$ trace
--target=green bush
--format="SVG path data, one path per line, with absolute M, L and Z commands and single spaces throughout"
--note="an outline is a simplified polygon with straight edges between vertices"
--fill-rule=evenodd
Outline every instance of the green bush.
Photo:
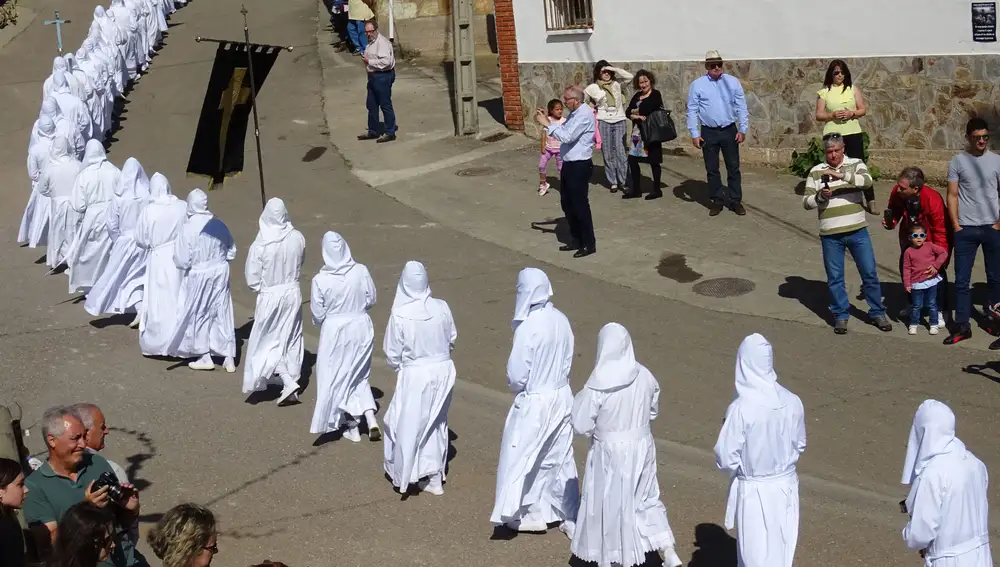
M 807 177 L 810 170 L 817 165 L 825 161 L 825 154 L 821 138 L 816 137 L 811 139 L 807 148 L 804 152 L 793 151 L 791 162 L 788 168 L 788 172 L 803 178 Z M 868 167 L 873 179 L 879 179 L 881 171 L 878 167 L 870 164 L 869 147 L 870 141 L 869 136 L 866 132 L 862 134 L 863 138 L 863 144 L 864 160 Z

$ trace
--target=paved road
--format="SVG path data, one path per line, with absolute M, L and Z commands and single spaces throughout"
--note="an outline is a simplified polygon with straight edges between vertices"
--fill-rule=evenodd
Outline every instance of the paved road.
M 704 529 L 696 547 L 696 526 L 722 523 L 725 481 L 713 468 L 710 451 L 731 393 L 735 348 L 746 333 L 759 331 L 772 340 L 781 381 L 802 397 L 807 409 L 809 447 L 801 463 L 803 520 L 798 565 L 915 565 L 916 558 L 902 547 L 898 534 L 903 522 L 895 503 L 904 493 L 898 482 L 912 410 L 927 396 L 945 400 L 957 410 L 960 436 L 991 466 L 1000 463 L 992 433 L 999 405 L 997 370 L 963 373 L 960 368 L 991 361 L 985 352 L 925 347 L 894 337 L 858 334 L 838 338 L 816 326 L 707 310 L 543 263 L 521 253 L 468 236 L 361 183 L 331 144 L 322 105 L 357 114 L 361 102 L 323 89 L 316 38 L 317 6 L 309 0 L 247 1 L 255 41 L 296 46 L 295 52 L 282 54 L 260 98 L 266 179 L 270 192 L 285 198 L 297 227 L 308 237 L 307 272 L 320 268 L 320 235 L 332 227 L 346 236 L 358 260 L 369 265 L 382 297 L 373 314 L 380 340 L 400 268 L 408 258 L 426 262 L 435 294 L 451 302 L 460 334 L 456 358 L 460 379 L 450 417 L 454 449 L 445 497 L 417 496 L 402 501 L 381 474 L 381 446 L 332 442 L 316 446 L 308 430 L 315 388 L 308 386 L 301 405 L 280 409 L 269 403 L 247 404 L 239 390 L 240 375 L 194 373 L 174 363 L 141 358 L 134 334 L 115 319 L 92 320 L 66 291 L 65 280 L 36 264 L 41 251 L 16 248 L 14 234 L 28 192 L 23 167 L 26 140 L 50 62 L 37 54 L 51 50 L 52 30 L 35 22 L 0 51 L 0 110 L 5 143 L 0 146 L 0 195 L 9 205 L 0 216 L 0 263 L 6 276 L 0 283 L 0 356 L 10 371 L 1 393 L 22 403 L 29 425 L 48 405 L 86 400 L 101 403 L 113 428 L 107 455 L 128 466 L 141 489 L 146 522 L 182 500 L 208 503 L 222 519 L 219 565 L 242 565 L 269 557 L 293 565 L 562 565 L 568 557 L 568 542 L 558 533 L 494 542 L 488 521 L 501 428 L 510 400 L 502 373 L 509 347 L 514 282 L 519 269 L 530 264 L 546 269 L 554 283 L 555 301 L 571 318 L 578 342 L 573 384 L 578 389 L 590 372 L 598 328 L 612 319 L 632 330 L 638 356 L 662 382 L 661 417 L 655 422 L 661 483 L 682 558 L 695 566 L 726 565 L 733 541 L 716 529 Z M 133 94 L 110 157 L 119 164 L 134 154 L 150 173 L 161 170 L 181 196 L 196 185 L 183 172 L 213 55 L 211 45 L 193 43 L 194 35 L 239 38 L 242 24 L 235 3 L 196 0 L 175 16 L 167 44 Z M 259 210 L 255 168 L 210 195 L 210 206 L 231 228 L 242 251 L 234 267 L 234 297 L 242 347 L 254 301 L 240 274 Z M 87 4 L 37 0 L 26 3 L 42 15 L 56 8 L 77 22 L 87 22 Z M 378 359 L 371 379 L 385 407 L 395 379 Z M 66 44 L 79 44 L 83 24 L 66 29 Z M 315 353 L 318 332 L 309 326 L 305 347 Z M 41 450 L 37 429 L 28 440 L 33 451 Z M 452 215 L 474 214 L 457 206 Z

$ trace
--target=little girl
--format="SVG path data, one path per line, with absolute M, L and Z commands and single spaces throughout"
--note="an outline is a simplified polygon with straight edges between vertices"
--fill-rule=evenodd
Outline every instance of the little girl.
M 15 510 L 22 509 L 24 498 L 28 491 L 24 486 L 24 476 L 19 463 L 15 460 L 0 458 L 0 566 L 22 567 L 25 563 L 25 543 Z
M 916 335 L 923 307 L 928 308 L 929 330 L 930 335 L 937 335 L 940 321 L 937 303 L 937 286 L 942 280 L 939 271 L 949 256 L 947 250 L 927 240 L 926 230 L 919 223 L 911 226 L 909 237 L 910 247 L 904 252 L 902 277 L 905 289 L 912 295 L 912 304 L 909 321 L 908 334 Z
M 550 187 L 547 181 L 547 165 L 550 160 L 554 158 L 556 163 L 557 172 L 561 172 L 562 161 L 560 153 L 560 142 L 551 136 L 544 130 L 541 139 L 541 154 L 539 162 L 539 175 L 540 181 L 538 189 L 538 195 L 545 195 Z M 557 99 L 551 99 L 547 106 L 547 112 L 552 125 L 564 123 L 563 112 L 563 104 Z

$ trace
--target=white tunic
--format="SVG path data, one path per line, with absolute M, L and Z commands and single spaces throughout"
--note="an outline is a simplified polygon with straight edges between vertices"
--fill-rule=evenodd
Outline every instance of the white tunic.
M 32 248 L 47 244 L 47 240 L 50 204 L 50 198 L 40 196 L 37 190 L 37 185 L 42 171 L 50 159 L 50 151 L 55 134 L 55 123 L 50 117 L 42 116 L 36 124 L 40 130 L 36 141 L 30 144 L 28 151 L 27 167 L 31 190 L 28 202 L 25 208 L 19 228 L 17 241 L 20 245 L 26 243 Z
M 67 73 L 57 71 L 52 75 L 53 81 L 51 95 L 59 106 L 60 113 L 74 124 L 81 135 L 88 140 L 93 137 L 93 125 L 89 109 L 83 99 L 73 94 L 67 79 Z
M 268 384 L 283 384 L 282 380 L 274 376 L 284 376 L 296 383 L 300 377 L 304 351 L 302 317 L 302 298 L 299 284 L 306 243 L 303 235 L 291 226 L 284 203 L 280 199 L 272 198 L 267 204 L 259 222 L 260 232 L 248 252 L 245 273 L 248 286 L 258 294 L 253 325 L 244 359 L 243 393 L 265 390 Z
M 727 529 L 737 528 L 739 567 L 792 567 L 797 540 L 799 519 L 798 478 L 795 466 L 806 445 L 803 405 L 799 398 L 778 384 L 774 371 L 771 345 L 758 333 L 744 339 L 738 351 L 736 370 L 737 397 L 730 405 L 715 448 L 716 463 L 730 478 L 725 525 Z
M 104 313 L 125 313 L 142 301 L 148 251 L 137 246 L 135 240 L 135 229 L 140 213 L 150 202 L 149 180 L 140 163 L 134 158 L 129 158 L 124 165 L 108 212 L 107 223 L 109 236 L 112 242 L 111 257 L 107 266 L 88 295 L 85 304 L 85 310 L 94 317 Z
M 174 243 L 174 261 L 178 269 L 185 270 L 179 301 L 180 310 L 174 335 L 169 348 L 169 355 L 184 358 L 199 357 L 207 353 L 223 357 L 234 357 L 236 353 L 234 319 L 230 288 L 230 273 L 229 262 L 235 259 L 237 250 L 228 227 L 207 209 L 207 196 L 199 189 L 194 189 L 188 197 L 188 218 Z
M 917 410 L 911 430 L 902 483 L 912 485 L 906 503 L 911 518 L 903 531 L 904 541 L 911 550 L 925 550 L 925 567 L 993 567 L 988 526 L 988 474 L 985 465 L 955 437 L 955 415 L 944 403 L 927 399 Z
M 51 160 L 40 176 L 37 189 L 40 196 L 50 201 L 50 216 L 48 227 L 46 263 L 53 270 L 64 262 L 73 242 L 77 229 L 82 217 L 72 206 L 73 191 L 76 179 L 82 168 L 82 163 L 70 154 L 68 144 L 65 138 L 59 136 L 53 143 L 51 149 Z
M 574 556 L 602 567 L 642 565 L 646 562 L 646 553 L 663 550 L 667 567 L 676 567 L 682 564 L 674 551 L 675 541 L 659 491 L 655 445 L 649 423 L 658 415 L 659 385 L 650 372 L 635 361 L 631 339 L 623 326 L 610 322 L 599 332 L 597 364 L 585 388 L 576 396 L 573 413 L 573 427 L 577 433 L 591 438 L 583 482 L 580 508 L 570 548 Z
M 578 476 L 573 454 L 571 417 L 573 398 L 568 379 L 573 357 L 574 339 L 568 319 L 549 302 L 551 288 L 545 273 L 529 267 L 519 275 L 513 346 L 507 365 L 508 385 L 516 395 L 505 422 L 497 473 L 495 505 L 490 518 L 493 524 L 519 524 L 523 531 L 543 531 L 547 523 L 566 522 L 564 527 L 571 536 L 579 503 Z
M 397 373 L 396 387 L 385 416 L 384 469 L 398 490 L 405 493 L 408 485 L 438 473 L 444 481 L 449 444 L 447 415 L 456 378 L 456 370 L 450 354 L 457 337 L 457 331 L 450 309 L 445 301 L 431 298 L 425 267 L 418 262 L 408 262 L 401 276 L 392 310 L 385 333 L 383 348 L 388 363 Z
M 77 212 L 83 214 L 83 218 L 78 228 L 72 245 L 67 255 L 66 261 L 69 267 L 69 293 L 80 291 L 88 292 L 101 275 L 109 260 L 112 243 L 107 230 L 107 211 L 120 175 L 118 168 L 108 162 L 102 144 L 95 140 L 90 140 L 87 145 L 82 169 L 73 188 L 72 207 Z
M 158 173 L 150 180 L 150 190 L 153 201 L 140 213 L 135 230 L 136 245 L 148 252 L 142 310 L 140 315 L 139 342 L 141 353 L 146 356 L 168 356 L 169 344 L 176 326 L 183 273 L 173 261 L 173 244 L 181 230 L 187 217 L 187 205 L 170 193 L 170 187 L 165 177 Z
M 313 435 L 337 431 L 344 422 L 351 423 L 369 410 L 374 411 L 376 407 L 368 379 L 370 374 L 374 336 L 373 324 L 367 312 L 376 303 L 376 288 L 367 268 L 353 260 L 348 245 L 339 234 L 328 232 L 324 235 L 322 247 L 325 266 L 312 280 L 310 306 L 314 325 L 322 326 L 316 364 L 317 386 L 317 399 L 310 430 Z

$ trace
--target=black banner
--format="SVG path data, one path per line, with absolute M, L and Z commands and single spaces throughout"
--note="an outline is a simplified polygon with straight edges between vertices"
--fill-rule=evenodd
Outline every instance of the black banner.
M 247 44 L 243 42 L 221 42 L 218 48 L 200 116 L 187 169 L 189 174 L 211 177 L 212 184 L 224 182 L 225 178 L 239 174 L 244 168 L 244 147 L 251 107 L 251 85 Z M 255 90 L 257 97 L 282 48 L 250 44 L 250 57 L 252 57 Z

